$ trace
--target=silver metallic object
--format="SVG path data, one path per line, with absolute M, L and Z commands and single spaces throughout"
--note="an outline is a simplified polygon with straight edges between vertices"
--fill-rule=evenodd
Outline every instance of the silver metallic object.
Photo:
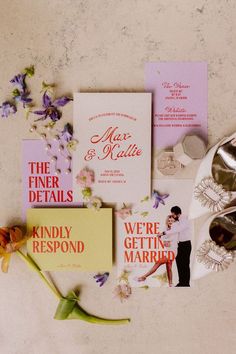
M 196 258 L 199 263 L 203 263 L 207 269 L 211 269 L 218 272 L 218 271 L 222 271 L 228 268 L 233 261 L 234 259 L 234 254 L 232 251 L 228 251 L 223 247 L 218 246 L 214 241 L 210 240 L 206 240 L 197 251 L 196 254 Z
M 220 146 L 217 151 L 213 159 L 212 166 L 212 175 L 215 181 L 219 184 L 223 185 L 224 189 L 228 191 L 236 191 L 236 148 L 234 139 Z
M 207 207 L 208 208 L 213 212 L 217 212 L 223 210 L 226 205 L 230 202 L 231 198 L 231 194 L 230 192 L 225 190 L 222 185 L 217 184 L 212 177 L 206 177 L 195 187 L 194 192 L 194 197 L 200 202 L 203 207 Z

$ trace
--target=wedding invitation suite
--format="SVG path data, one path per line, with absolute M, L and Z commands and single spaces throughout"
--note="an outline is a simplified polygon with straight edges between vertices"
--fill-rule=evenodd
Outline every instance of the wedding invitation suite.
M 176 262 L 176 257 L 178 253 L 178 243 L 183 241 L 191 246 L 193 243 L 193 226 L 192 221 L 188 220 L 188 212 L 192 189 L 193 184 L 193 180 L 174 180 L 160 179 L 153 181 L 154 192 L 152 198 L 144 197 L 140 203 L 134 205 L 131 212 L 126 214 L 121 211 L 116 213 L 116 236 L 117 252 L 118 274 L 119 278 L 125 273 L 131 286 L 135 287 L 148 286 L 153 287 L 168 286 L 169 281 L 168 276 L 168 266 L 171 266 L 172 276 L 171 282 L 175 285 L 179 282 L 182 268 L 177 269 Z M 172 218 L 169 223 L 168 219 L 171 214 L 171 208 L 177 206 L 181 209 L 181 216 L 175 222 Z M 164 258 L 168 259 L 172 264 L 167 265 L 166 263 L 160 264 Z M 163 231 L 167 233 L 167 229 L 170 234 L 161 236 L 160 235 Z M 183 258 L 183 255 L 178 256 Z M 179 231 L 177 227 L 181 228 Z
M 189 133 L 198 135 L 207 141 L 207 103 L 208 91 L 207 82 L 207 62 L 151 62 L 146 64 L 145 69 L 145 88 L 147 92 L 153 92 L 153 138 L 154 148 L 162 149 L 173 146 L 185 135 Z
M 27 244 L 28 252 L 37 263 L 42 270 L 51 271 L 59 270 L 92 271 L 109 271 L 112 267 L 112 209 L 108 208 L 101 208 L 99 212 L 85 208 L 75 208 L 71 209 L 67 208 L 45 209 L 47 208 L 37 209 L 27 210 L 27 229 L 32 235 Z
M 75 136 L 79 142 L 78 150 L 73 154 L 73 182 L 74 200 L 77 201 L 80 195 L 80 188 L 76 183 L 76 177 L 80 170 L 86 167 L 94 171 L 95 175 L 95 182 L 93 186 L 94 193 L 105 202 L 134 202 L 139 200 L 141 196 L 150 194 L 151 168 L 151 93 L 74 93 L 74 126 Z
M 45 143 L 41 140 L 23 140 L 22 145 L 22 151 L 23 155 L 22 164 L 23 199 L 22 217 L 25 221 L 26 215 L 26 210 L 31 207 L 50 206 L 61 206 L 74 205 L 73 201 L 72 180 L 72 173 L 67 174 L 68 167 L 70 162 L 66 161 L 66 153 L 60 154 L 58 148 L 58 142 L 50 140 L 51 147 L 50 154 L 45 149 Z M 60 169 L 60 174 L 55 175 L 56 169 Z

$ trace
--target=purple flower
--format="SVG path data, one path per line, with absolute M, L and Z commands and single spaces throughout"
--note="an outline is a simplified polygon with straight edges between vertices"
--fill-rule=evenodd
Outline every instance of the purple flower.
M 2 117 L 6 118 L 11 114 L 15 114 L 17 110 L 17 109 L 15 105 L 7 101 L 6 101 L 2 103 L 2 107 L 1 105 L 0 107 L 2 111 L 1 114 Z
M 164 206 L 165 204 L 164 198 L 165 199 L 169 197 L 169 194 L 160 195 L 157 191 L 154 191 L 153 196 L 155 200 L 155 202 L 153 206 L 153 208 L 157 209 L 159 205 L 159 203 L 163 204 Z
M 15 76 L 14 75 L 13 79 L 10 80 L 11 83 L 18 88 L 20 92 L 25 92 L 26 88 L 25 77 L 26 79 L 26 74 L 19 74 Z
M 73 126 L 69 123 L 67 123 L 64 127 L 63 132 L 62 130 L 61 135 L 64 139 L 64 140 L 68 142 L 72 140 L 73 134 Z
M 106 272 L 102 274 L 98 274 L 94 276 L 94 278 L 99 285 L 100 287 L 104 285 L 104 284 L 107 280 L 109 276 L 109 272 Z
M 68 102 L 72 100 L 72 99 L 65 96 L 62 97 L 57 99 L 52 102 L 51 98 L 50 97 L 47 93 L 48 92 L 44 92 L 43 98 L 42 101 L 43 110 L 38 110 L 33 112 L 34 114 L 42 116 L 42 117 L 37 120 L 44 120 L 48 118 L 48 117 L 54 122 L 58 121 L 61 117 L 61 113 L 58 109 L 58 107 L 62 107 L 66 105 Z
M 16 101 L 17 102 L 22 102 L 23 104 L 24 109 L 26 105 L 32 102 L 32 100 L 29 96 L 30 92 L 27 90 L 27 86 L 25 82 L 25 79 L 27 75 L 26 73 L 22 74 L 19 74 L 15 76 L 14 77 L 10 82 L 15 86 L 17 87 L 12 91 L 13 97 Z
M 17 89 L 16 88 L 13 92 L 13 98 L 18 102 L 22 102 L 23 104 L 24 109 L 26 105 L 32 102 L 32 100 L 29 96 L 30 92 L 24 91 L 26 92 L 21 92 Z

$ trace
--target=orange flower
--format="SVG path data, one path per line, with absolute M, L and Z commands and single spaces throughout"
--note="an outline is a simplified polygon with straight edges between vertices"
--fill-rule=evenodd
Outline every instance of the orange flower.
M 2 271 L 6 273 L 8 270 L 10 258 L 12 253 L 16 251 L 27 241 L 28 237 L 24 236 L 23 235 L 21 229 L 17 227 L 4 227 L 0 228 L 0 258 L 2 258 L 2 262 L 1 267 Z

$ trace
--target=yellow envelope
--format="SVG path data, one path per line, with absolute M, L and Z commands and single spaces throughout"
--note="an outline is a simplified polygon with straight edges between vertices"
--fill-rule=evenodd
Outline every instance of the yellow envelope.
M 98 211 L 85 208 L 36 208 L 27 210 L 27 230 L 33 234 L 27 243 L 28 252 L 43 270 L 52 271 L 62 270 L 79 271 L 109 271 L 112 267 L 112 208 L 102 208 Z

